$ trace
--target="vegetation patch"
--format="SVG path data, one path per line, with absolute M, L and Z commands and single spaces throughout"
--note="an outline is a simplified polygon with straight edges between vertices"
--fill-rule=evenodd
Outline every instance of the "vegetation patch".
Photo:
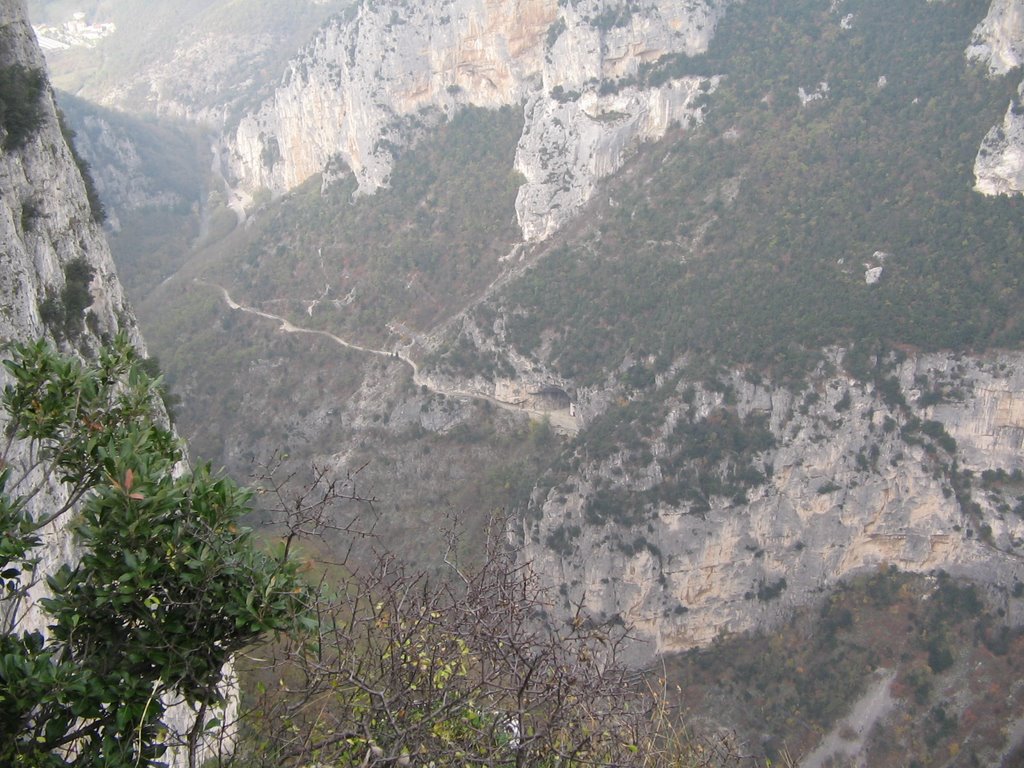
M 32 69 L 19 64 L 0 67 L 0 127 L 5 133 L 2 145 L 4 150 L 10 151 L 22 148 L 41 127 L 45 113 L 42 98 L 47 82 L 44 72 L 38 69 Z
M 64 265 L 64 285 L 59 292 L 48 291 L 48 295 L 40 305 L 40 316 L 43 322 L 57 339 L 72 341 L 77 340 L 84 328 L 87 310 L 93 300 L 90 287 L 94 274 L 94 269 L 84 257 L 78 257 Z
M 668 679 L 677 689 L 682 713 L 700 723 L 711 719 L 717 726 L 731 728 L 764 756 L 776 762 L 786 753 L 794 757 L 807 754 L 841 719 L 866 688 L 875 669 L 895 670 L 896 676 L 889 691 L 896 702 L 895 714 L 878 725 L 868 750 L 868 763 L 883 768 L 936 765 L 945 762 L 956 750 L 984 765 L 1003 747 L 1002 727 L 1016 718 L 1024 701 L 1016 685 L 1022 663 L 1013 654 L 1024 647 L 1022 634 L 1005 626 L 1000 609 L 986 604 L 976 586 L 958 583 L 941 572 L 929 578 L 886 568 L 842 584 L 818 607 L 799 610 L 784 627 L 767 634 L 723 637 L 709 648 L 672 657 L 667 661 Z
M 931 350 L 1018 346 L 1024 338 L 1024 289 L 1016 279 L 1024 246 L 1024 200 L 983 196 L 973 191 L 973 163 L 981 138 L 1001 119 L 1017 85 L 1013 78 L 992 79 L 963 61 L 963 47 L 984 12 L 975 2 L 881 4 L 849 1 L 842 9 L 855 17 L 851 30 L 840 30 L 838 16 L 819 0 L 798 0 L 781 13 L 771 4 L 744 4 L 730 10 L 720 24 L 706 55 L 665 63 L 651 72 L 727 74 L 708 102 L 705 124 L 641 151 L 628 172 L 595 201 L 588 222 L 563 233 L 549 257 L 496 298 L 520 352 L 539 353 L 541 337 L 549 341 L 548 361 L 564 376 L 585 383 L 599 382 L 625 358 L 652 351 L 673 361 L 687 353 L 771 371 L 775 381 L 798 380 L 816 365 L 821 347 L 866 340 Z M 880 281 L 868 285 L 862 264 L 878 250 L 888 253 Z M 829 98 L 801 107 L 797 91 L 827 80 Z

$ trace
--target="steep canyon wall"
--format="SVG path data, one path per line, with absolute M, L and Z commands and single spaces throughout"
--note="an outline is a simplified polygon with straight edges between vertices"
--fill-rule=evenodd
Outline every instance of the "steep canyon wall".
M 387 184 L 396 151 L 414 138 L 418 130 L 466 105 L 491 108 L 527 102 L 527 119 L 514 164 L 525 177 L 516 210 L 526 240 L 542 239 L 566 222 L 592 194 L 597 180 L 618 170 L 637 142 L 662 136 L 671 122 L 700 121 L 702 112 L 696 98 L 715 86 L 709 78 L 679 77 L 657 87 L 642 88 L 630 84 L 642 67 L 672 54 L 694 55 L 704 51 L 727 4 L 725 0 L 646 0 L 640 3 L 598 2 L 559 3 L 554 0 L 449 0 L 408 6 L 361 4 L 352 16 L 327 25 L 308 48 L 291 63 L 282 85 L 257 112 L 245 117 L 228 143 L 233 171 L 244 186 L 283 193 L 326 169 L 328 177 L 339 164 L 355 172 L 361 192 L 368 193 Z

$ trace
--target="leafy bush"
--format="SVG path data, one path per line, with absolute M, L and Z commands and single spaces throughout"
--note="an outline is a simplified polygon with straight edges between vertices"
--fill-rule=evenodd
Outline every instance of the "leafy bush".
M 50 293 L 40 306 L 40 315 L 43 322 L 57 339 L 76 340 L 83 329 L 86 309 L 92 304 L 90 285 L 94 275 L 94 269 L 84 257 L 78 257 L 65 264 L 64 269 L 65 284 L 58 294 Z
M 272 557 L 259 551 L 239 518 L 248 511 L 249 492 L 201 467 L 191 473 L 179 473 L 182 454 L 176 437 L 161 425 L 157 391 L 123 336 L 93 364 L 60 356 L 42 342 L 15 346 L 5 366 L 13 381 L 2 395 L 10 441 L 0 477 L 0 667 L 0 764 L 43 766 L 155 766 L 163 751 L 165 702 L 170 696 L 190 704 L 198 714 L 190 743 L 213 722 L 205 714 L 223 702 L 223 666 L 233 655 L 268 631 L 288 628 L 301 621 L 305 591 L 286 548 Z M 48 574 L 39 573 L 43 528 L 70 515 L 80 558 Z M 49 591 L 40 604 L 51 625 L 49 634 L 20 630 L 28 588 L 45 575 Z M 50 477 L 64 486 L 66 501 L 46 506 L 39 502 Z M 10 449 L 25 444 L 38 461 L 19 475 Z
M 19 64 L 0 67 L 0 127 L 5 133 L 2 146 L 5 151 L 15 150 L 25 145 L 41 126 L 44 114 L 43 106 L 41 98 L 46 84 L 46 78 L 41 70 L 28 68 Z

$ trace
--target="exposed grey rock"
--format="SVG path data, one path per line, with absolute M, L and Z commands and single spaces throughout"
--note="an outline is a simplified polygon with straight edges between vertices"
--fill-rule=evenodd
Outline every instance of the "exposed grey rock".
M 85 258 L 96 272 L 91 288 L 94 300 L 89 310 L 94 320 L 81 339 L 85 349 L 96 349 L 101 335 L 110 335 L 123 327 L 141 347 L 134 319 L 126 304 L 106 242 L 99 226 L 93 222 L 82 178 L 57 125 L 56 110 L 49 92 L 43 98 L 44 119 L 42 127 L 24 146 L 16 150 L 0 152 L 0 240 L 5 268 L 0 273 L 0 340 L 31 340 L 46 334 L 38 309 L 49 293 L 59 292 L 64 283 L 64 266 L 77 259 Z M 0 50 L 0 65 L 19 63 L 33 69 L 45 68 L 33 34 L 26 21 L 23 0 L 0 6 L 0 32 L 5 44 Z
M 554 0 L 445 0 L 428 4 L 361 4 L 355 17 L 330 23 L 291 65 L 283 83 L 258 111 L 245 117 L 229 141 L 234 171 L 243 186 L 281 193 L 340 163 L 353 170 L 363 194 L 388 184 L 396 147 L 411 144 L 421 128 L 468 105 L 491 108 L 528 101 L 526 123 L 514 165 L 527 179 L 516 205 L 525 238 L 542 239 L 575 212 L 592 194 L 597 180 L 618 169 L 638 142 L 663 136 L 670 124 L 699 120 L 701 111 L 693 105 L 703 81 L 684 77 L 654 88 L 626 87 L 642 66 L 670 54 L 693 55 L 704 51 L 729 0 L 645 0 L 639 3 L 585 1 L 565 5 Z
M 697 124 L 704 115 L 694 103 L 700 94 L 714 90 L 717 79 L 679 78 L 662 87 L 647 89 L 626 88 L 613 95 L 603 97 L 591 89 L 574 100 L 562 102 L 542 93 L 532 97 L 526 108 L 527 125 L 517 148 L 515 166 L 527 180 L 518 193 L 516 204 L 517 217 L 525 240 L 543 240 L 559 228 L 593 196 L 599 180 L 620 169 L 637 142 L 663 136 L 671 123 Z
M 984 138 L 975 161 L 976 190 L 987 195 L 1010 195 L 1024 192 L 1024 109 L 1020 106 L 1024 97 L 1024 92 L 1008 107 L 1002 124 L 993 127 Z M 993 0 L 986 18 L 974 30 L 972 41 L 966 52 L 967 59 L 981 61 L 993 76 L 1004 75 L 1024 63 L 1024 7 L 1016 0 Z
M 1024 7 L 1016 0 L 993 0 L 984 21 L 980 22 L 973 32 L 971 42 L 965 53 L 968 58 L 982 62 L 992 74 L 1003 75 L 1024 63 Z
M 982 488 L 981 473 L 1000 469 L 1009 474 L 1024 467 L 1024 356 L 1017 354 L 978 358 L 936 354 L 911 357 L 891 370 L 908 410 L 886 400 L 877 388 L 839 373 L 840 351 L 809 381 L 809 389 L 799 393 L 765 382 L 754 385 L 735 372 L 726 382 L 735 394 L 734 405 L 695 382 L 682 382 L 659 432 L 649 447 L 653 459 L 639 469 L 622 452 L 601 461 L 585 461 L 563 483 L 535 498 L 536 514 L 527 516 L 522 534 L 527 557 L 553 586 L 563 585 L 566 612 L 579 601 L 595 618 L 623 617 L 645 642 L 633 649 L 637 659 L 706 644 L 719 635 L 769 626 L 855 573 L 891 566 L 919 574 L 942 570 L 1002 588 L 1024 577 L 1024 520 L 1010 509 L 1017 503 L 1013 492 L 997 485 Z M 668 479 L 656 459 L 666 454 L 673 429 L 680 419 L 704 418 L 725 408 L 743 418 L 752 413 L 764 415 L 777 444 L 758 456 L 753 466 L 766 474 L 766 482 L 748 489 L 746 502 L 714 495 L 703 512 L 691 503 L 648 502 L 641 519 L 595 520 L 587 511 L 599 488 L 638 492 L 653 490 Z M 580 398 L 591 418 L 621 392 Z M 681 393 L 694 384 L 697 396 L 685 400 Z
M 976 180 L 975 190 L 987 195 L 1010 195 L 1024 192 L 1024 105 L 1024 84 L 1022 83 L 1020 95 L 1008 107 L 1002 124 L 994 127 L 986 134 L 975 160 L 974 172 Z

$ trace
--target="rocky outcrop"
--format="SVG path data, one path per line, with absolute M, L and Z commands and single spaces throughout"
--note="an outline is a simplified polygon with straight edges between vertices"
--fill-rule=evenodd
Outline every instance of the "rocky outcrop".
M 527 180 L 516 206 L 525 237 L 544 238 L 591 196 L 596 181 L 620 168 L 635 143 L 664 135 L 669 125 L 701 119 L 696 97 L 712 88 L 711 81 L 682 77 L 651 88 L 634 84 L 642 68 L 666 56 L 698 54 L 705 49 L 728 0 L 648 0 L 638 3 L 591 1 L 560 3 L 555 0 L 446 0 L 429 4 L 360 4 L 352 16 L 332 22 L 290 66 L 284 82 L 257 113 L 244 117 L 230 142 L 234 171 L 243 186 L 268 188 L 279 194 L 340 163 L 355 172 L 361 192 L 368 193 L 387 184 L 396 148 L 411 143 L 421 128 L 467 105 L 489 108 L 528 101 L 526 124 L 514 164 Z
M 552 234 L 591 198 L 599 181 L 620 169 L 637 142 L 662 137 L 671 123 L 694 124 L 702 120 L 702 109 L 693 105 L 701 94 L 712 90 L 715 79 L 680 78 L 665 86 L 643 90 L 631 87 L 609 97 L 590 91 L 570 101 L 555 100 L 545 95 L 537 95 L 527 104 L 525 129 L 517 149 L 514 167 L 527 179 L 517 195 L 516 212 L 525 240 L 542 240 Z
M 995 126 L 986 134 L 975 161 L 974 171 L 976 180 L 975 190 L 987 195 L 1010 195 L 1024 192 L 1024 83 L 1016 100 L 1009 105 L 1002 124 Z
M 0 272 L 0 340 L 26 340 L 38 338 L 46 333 L 39 309 L 48 295 L 59 293 L 64 286 L 66 265 L 84 258 L 96 273 L 90 288 L 94 300 L 88 310 L 90 321 L 81 341 L 86 348 L 94 348 L 100 337 L 124 328 L 141 344 L 132 315 L 128 310 L 103 233 L 92 217 L 83 180 L 58 127 L 53 99 L 47 90 L 42 97 L 43 118 L 39 130 L 20 148 L 0 152 L 0 239 L 5 267 Z M 0 6 L 0 35 L 5 43 L 0 49 L 0 66 L 21 65 L 39 71 L 45 66 L 31 29 L 25 21 L 26 11 L 22 0 Z
M 966 52 L 968 58 L 982 62 L 992 74 L 1003 75 L 1024 63 L 1024 9 L 1017 0 L 993 0 L 985 19 L 974 30 L 971 43 Z
M 1023 491 L 1024 357 L 1014 354 L 981 359 L 935 354 L 895 363 L 885 378 L 864 384 L 841 373 L 838 352 L 802 392 L 749 381 L 737 373 L 713 389 L 682 380 L 644 456 L 623 448 L 597 461 L 581 455 L 577 468 L 552 488 L 538 490 L 523 529 L 526 556 L 563 595 L 565 612 L 580 604 L 592 615 L 605 620 L 617 617 L 634 626 L 643 643 L 634 649 L 638 659 L 706 644 L 718 636 L 772 625 L 854 573 L 893 566 L 912 572 L 944 571 L 1004 588 L 1024 579 L 1024 526 L 1017 497 Z M 698 492 L 673 496 L 671 488 L 694 466 L 678 459 L 680 442 L 704 439 L 709 433 L 726 442 L 720 464 L 700 467 L 705 477 L 731 478 L 727 496 L 715 482 L 691 483 Z M 592 393 L 581 398 L 581 412 L 589 422 L 625 393 Z M 747 436 L 734 439 L 722 424 L 747 430 Z M 746 459 L 741 455 L 744 444 L 763 448 Z M 602 497 L 616 503 L 602 507 Z
M 1024 109 L 1021 105 L 1024 94 L 1008 106 L 1003 123 L 992 128 L 984 138 L 975 162 L 976 190 L 987 195 L 1010 195 L 1024 192 Z M 974 31 L 972 41 L 966 52 L 968 59 L 979 61 L 986 66 L 992 76 L 1002 76 L 1024 64 L 1024 7 L 1014 0 L 994 0 L 987 15 Z
M 158 123 L 105 109 L 60 92 L 58 98 L 66 119 L 75 132 L 75 148 L 87 162 L 107 215 L 106 225 L 114 232 L 120 231 L 122 217 L 130 220 L 132 213 L 146 209 L 159 209 L 178 212 L 198 209 L 203 197 L 205 176 L 210 168 L 208 156 L 200 157 L 198 133 L 188 124 L 167 119 Z M 208 161 L 204 168 L 200 166 L 202 160 Z

